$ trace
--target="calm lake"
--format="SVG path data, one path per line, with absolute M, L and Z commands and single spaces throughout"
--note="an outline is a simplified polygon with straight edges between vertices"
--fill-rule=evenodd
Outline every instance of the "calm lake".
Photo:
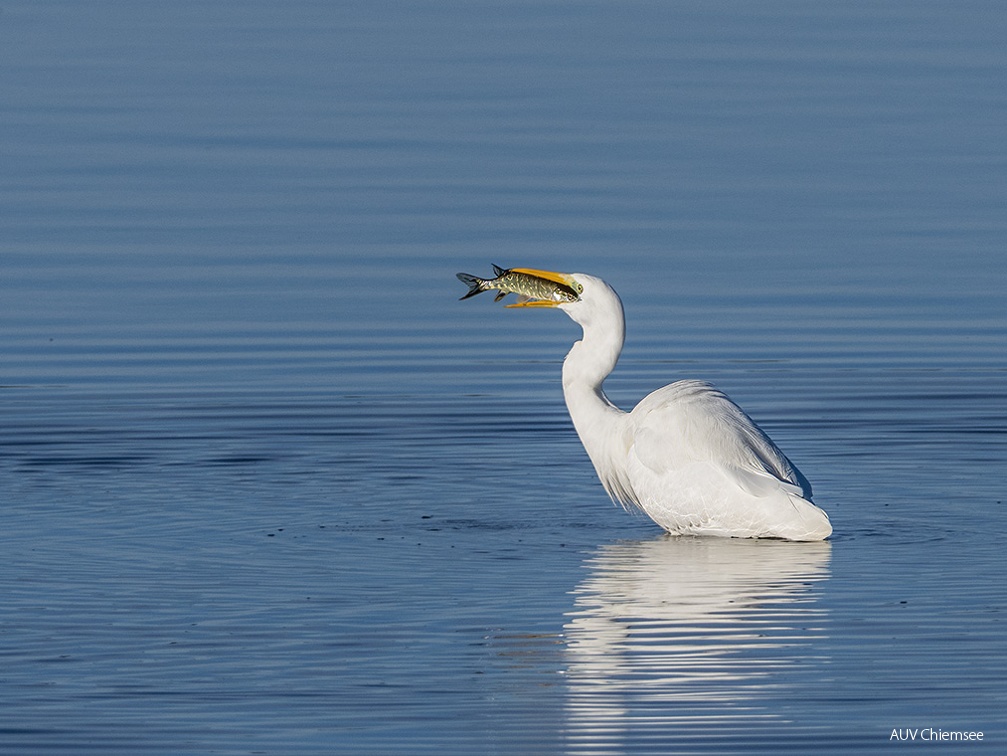
M 1007 6 L 986 2 L 419 2 L 28 2 L 13 0 L 0 11 L 0 498 L 0 752 L 14 754 L 565 754 L 884 753 L 908 737 L 929 752 L 1004 752 L 1007 742 L 1007 375 Z M 606 389 L 624 409 L 675 378 L 706 378 L 735 398 L 807 475 L 836 532 L 827 543 L 675 538 L 609 502 L 565 414 L 559 367 L 579 328 L 558 311 L 508 311 L 487 295 L 461 303 L 456 271 L 489 275 L 490 263 L 599 274 L 623 295 L 627 348 Z M 980 742 L 935 741 L 942 733 L 984 733 Z

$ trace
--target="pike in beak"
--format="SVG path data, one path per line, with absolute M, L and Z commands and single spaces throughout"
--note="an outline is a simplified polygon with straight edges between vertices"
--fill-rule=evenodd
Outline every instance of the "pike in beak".
M 581 285 L 571 276 L 567 274 L 528 268 L 504 269 L 494 265 L 493 269 L 496 277 L 492 279 L 483 279 L 463 273 L 456 274 L 458 278 L 471 288 L 461 299 L 468 298 L 484 291 L 493 290 L 499 291 L 494 301 L 498 301 L 511 292 L 518 295 L 518 301 L 506 307 L 554 307 L 577 300 L 582 289 Z

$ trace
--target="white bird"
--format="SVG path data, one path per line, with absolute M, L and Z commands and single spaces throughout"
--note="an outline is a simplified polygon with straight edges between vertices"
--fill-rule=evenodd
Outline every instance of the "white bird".
M 625 333 L 623 307 L 617 294 L 603 279 L 580 273 L 567 274 L 528 269 L 497 270 L 510 275 L 507 286 L 483 282 L 484 287 L 522 293 L 522 300 L 509 307 L 559 307 L 583 329 L 583 339 L 575 343 L 563 362 L 562 379 L 565 399 L 573 424 L 608 495 L 625 507 L 636 506 L 671 534 L 818 541 L 833 533 L 828 515 L 811 501 L 811 485 L 752 419 L 721 391 L 702 381 L 684 379 L 652 392 L 628 414 L 614 405 L 603 392 L 603 381 L 613 371 L 623 346 Z M 543 280 L 560 285 L 553 296 L 543 299 L 538 292 Z M 528 290 L 537 292 L 531 296 L 509 282 L 530 275 Z

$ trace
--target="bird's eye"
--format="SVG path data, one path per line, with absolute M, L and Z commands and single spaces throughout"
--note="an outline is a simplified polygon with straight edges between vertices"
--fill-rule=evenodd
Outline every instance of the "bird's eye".
M 583 293 L 583 286 L 581 283 L 574 281 L 572 287 L 578 295 Z

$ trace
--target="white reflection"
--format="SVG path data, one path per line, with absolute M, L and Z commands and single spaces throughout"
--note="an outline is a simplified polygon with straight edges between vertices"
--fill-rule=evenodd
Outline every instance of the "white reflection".
M 824 637 L 825 611 L 817 605 L 816 582 L 828 578 L 830 544 L 721 539 L 668 537 L 605 546 L 586 563 L 590 573 L 576 590 L 575 608 L 565 626 L 568 685 L 567 713 L 568 753 L 624 753 L 628 742 L 653 742 L 658 733 L 696 743 L 716 732 L 720 738 L 742 735 L 760 722 L 778 717 L 766 699 L 787 684 L 784 673 L 817 658 L 814 639 Z

